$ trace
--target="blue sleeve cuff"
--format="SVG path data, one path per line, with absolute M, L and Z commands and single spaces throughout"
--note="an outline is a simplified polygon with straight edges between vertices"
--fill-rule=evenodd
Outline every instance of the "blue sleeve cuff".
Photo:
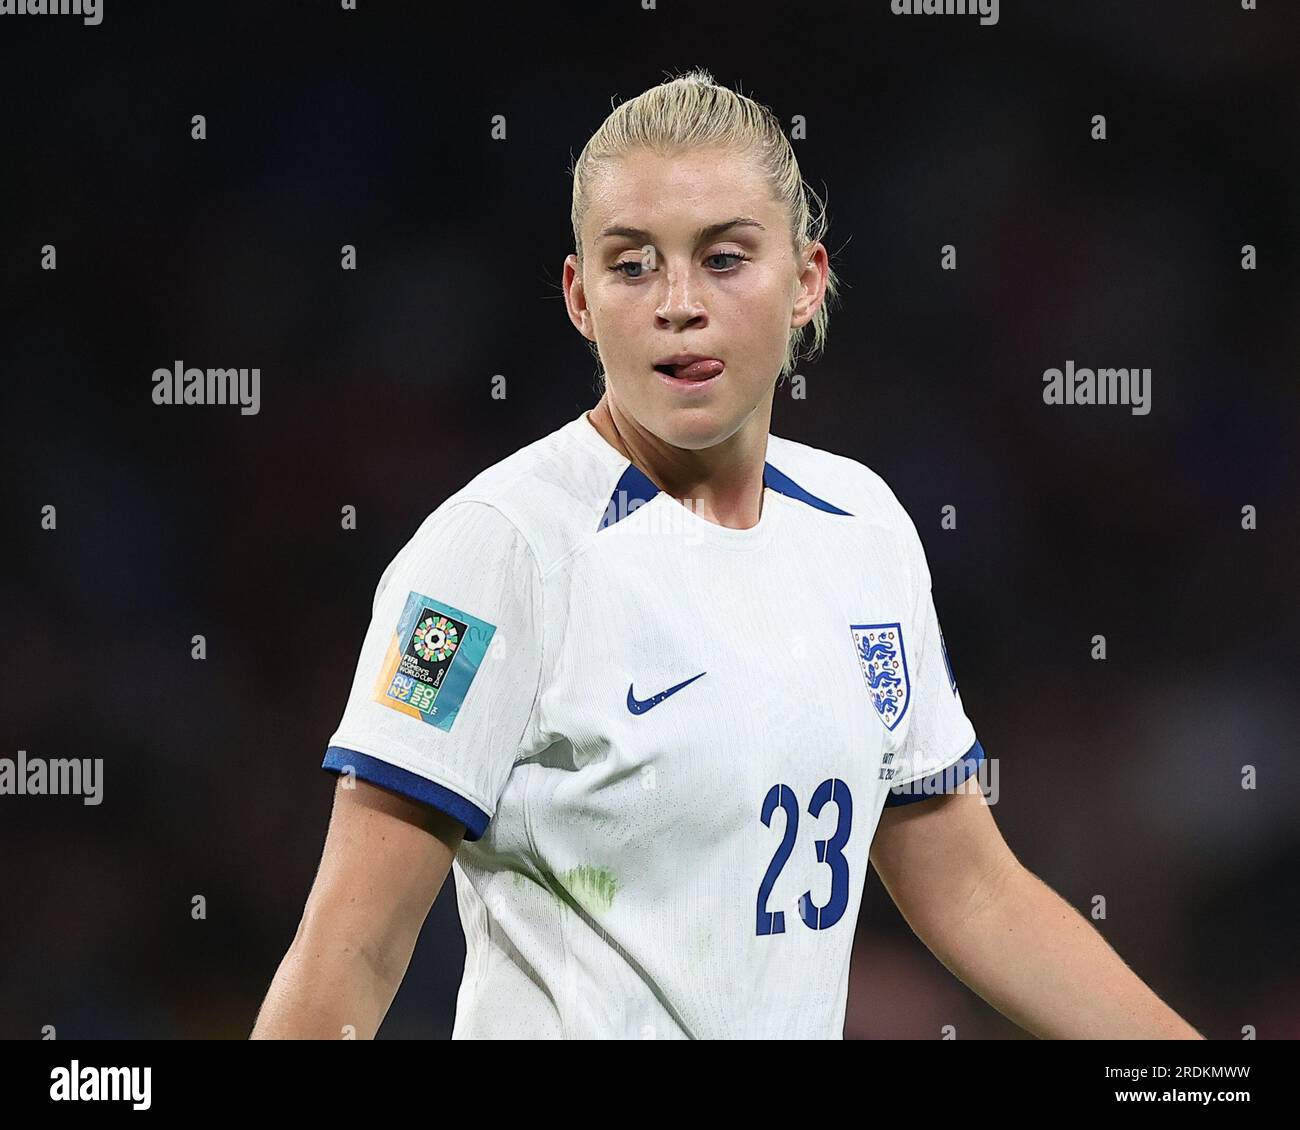
M 912 803 L 948 793 L 975 773 L 985 754 L 978 738 L 970 749 L 959 759 L 936 773 L 901 786 L 892 788 L 886 798 L 885 807 Z
M 339 746 L 329 746 L 321 767 L 337 774 L 350 765 L 358 778 L 427 804 L 463 823 L 466 829 L 464 839 L 469 842 L 477 841 L 486 830 L 490 817 L 475 804 L 453 791 L 417 774 L 374 757 Z

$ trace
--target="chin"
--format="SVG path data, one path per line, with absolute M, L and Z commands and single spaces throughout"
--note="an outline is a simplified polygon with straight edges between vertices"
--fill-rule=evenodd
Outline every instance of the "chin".
M 660 415 L 661 427 L 657 432 L 661 439 L 676 447 L 688 450 L 704 450 L 724 441 L 738 429 L 740 421 L 734 420 L 716 406 L 680 407 L 664 410 Z

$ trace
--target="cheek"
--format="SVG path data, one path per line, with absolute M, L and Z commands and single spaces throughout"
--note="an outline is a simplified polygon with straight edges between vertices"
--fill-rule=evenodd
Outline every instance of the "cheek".
M 628 295 L 617 295 L 610 297 L 596 296 L 589 304 L 594 324 L 600 333 L 609 337 L 608 346 L 614 353 L 631 342 L 629 331 L 643 323 L 645 315 L 635 302 L 629 300 Z
M 744 345 L 760 350 L 770 349 L 773 342 L 782 343 L 788 332 L 792 304 L 788 290 L 778 278 L 763 278 L 760 284 L 736 295 L 729 318 L 746 327 Z

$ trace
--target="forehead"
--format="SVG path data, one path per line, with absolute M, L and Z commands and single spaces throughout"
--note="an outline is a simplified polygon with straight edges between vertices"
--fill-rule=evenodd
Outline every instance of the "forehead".
M 640 148 L 624 156 L 600 162 L 589 191 L 589 205 L 583 226 L 589 234 L 612 224 L 642 227 L 657 231 L 678 227 L 694 229 L 738 214 L 759 218 L 772 233 L 782 216 L 757 160 L 728 149 L 709 147 L 662 153 Z

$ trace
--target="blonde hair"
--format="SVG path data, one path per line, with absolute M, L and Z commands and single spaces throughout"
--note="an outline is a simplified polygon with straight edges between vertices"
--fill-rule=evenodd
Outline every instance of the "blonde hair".
M 802 264 L 806 247 L 825 238 L 828 227 L 824 203 L 804 181 L 790 143 L 773 111 L 750 98 L 716 83 L 708 69 L 696 68 L 660 84 L 617 106 L 589 139 L 571 170 L 573 179 L 571 219 L 579 270 L 583 261 L 582 224 L 589 205 L 588 185 L 600 162 L 619 158 L 640 147 L 662 152 L 691 147 L 722 147 L 757 159 L 775 198 L 789 219 L 796 265 Z M 809 322 L 791 332 L 777 382 L 790 375 L 799 359 L 817 357 L 825 347 L 831 303 L 838 298 L 838 279 L 831 268 L 823 302 Z M 595 343 L 591 343 L 593 354 L 600 359 Z

